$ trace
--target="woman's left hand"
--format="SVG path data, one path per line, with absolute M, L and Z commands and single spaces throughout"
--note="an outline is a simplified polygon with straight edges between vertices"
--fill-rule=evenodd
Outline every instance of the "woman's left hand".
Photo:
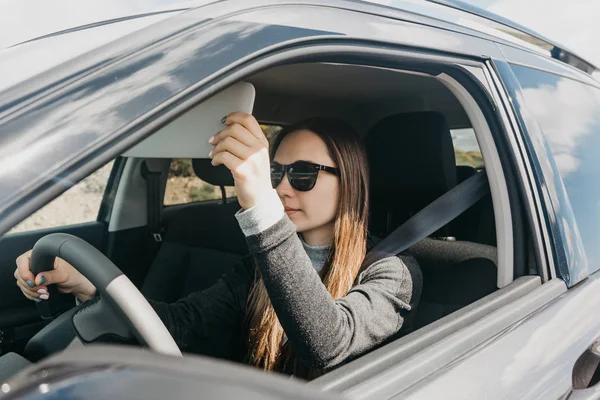
M 235 183 L 236 192 L 240 206 L 246 210 L 256 205 L 266 196 L 271 195 L 273 190 L 270 177 L 270 162 L 268 148 L 268 141 L 259 124 L 252 115 L 241 112 L 235 112 L 228 115 L 223 123 L 226 127 L 208 141 L 215 147 L 209 155 L 214 166 L 224 164 L 232 173 Z

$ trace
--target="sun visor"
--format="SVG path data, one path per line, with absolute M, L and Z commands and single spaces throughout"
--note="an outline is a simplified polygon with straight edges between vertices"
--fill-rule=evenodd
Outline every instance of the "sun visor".
M 214 148 L 208 143 L 208 139 L 224 128 L 220 120 L 231 112 L 240 111 L 252 113 L 255 99 L 255 88 L 251 83 L 240 82 L 211 97 L 193 108 L 139 143 L 124 153 L 124 157 L 151 158 L 207 158 L 209 152 Z

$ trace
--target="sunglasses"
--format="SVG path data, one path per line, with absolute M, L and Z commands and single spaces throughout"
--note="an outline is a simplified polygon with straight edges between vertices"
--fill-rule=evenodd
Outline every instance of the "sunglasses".
M 287 172 L 287 174 L 289 183 L 293 189 L 304 192 L 309 191 L 315 186 L 319 171 L 323 170 L 339 177 L 339 170 L 338 168 L 326 166 L 305 161 L 297 161 L 291 164 L 283 165 L 272 161 L 270 166 L 272 187 L 275 188 L 280 184 Z

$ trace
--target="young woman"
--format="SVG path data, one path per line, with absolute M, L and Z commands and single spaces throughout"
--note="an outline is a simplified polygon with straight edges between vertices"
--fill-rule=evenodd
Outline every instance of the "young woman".
M 230 348 L 233 358 L 264 368 L 310 378 L 357 357 L 408 329 L 421 291 L 421 273 L 414 259 L 408 256 L 390 257 L 369 265 L 362 265 L 368 246 L 368 173 L 365 152 L 358 135 L 344 122 L 316 117 L 281 130 L 271 147 L 254 117 L 244 113 L 232 113 L 223 119 L 224 129 L 208 141 L 214 148 L 209 155 L 213 165 L 224 165 L 232 172 L 241 209 L 236 216 L 249 245 L 250 255 L 209 289 L 195 293 L 173 304 L 150 302 L 183 351 L 192 351 L 205 341 Z M 73 293 L 81 302 L 93 297 L 97 291 L 89 281 L 63 260 L 57 259 L 54 270 L 34 277 L 29 268 L 29 252 L 18 258 L 15 276 L 24 296 L 36 301 L 48 300 L 47 284 L 57 284 L 62 292 Z

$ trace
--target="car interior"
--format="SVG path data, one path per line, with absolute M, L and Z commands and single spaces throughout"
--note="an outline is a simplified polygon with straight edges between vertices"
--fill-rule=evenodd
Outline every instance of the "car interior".
M 276 66 L 243 79 L 255 92 L 253 114 L 264 126 L 283 126 L 308 117 L 323 116 L 340 118 L 351 124 L 364 137 L 370 165 L 371 189 L 370 233 L 379 238 L 385 237 L 437 198 L 467 179 L 485 169 L 483 165 L 457 164 L 459 151 L 453 132 L 470 130 L 475 144 L 477 131 L 460 101 L 442 81 L 425 73 L 378 67 L 333 63 L 306 63 Z M 231 174 L 223 168 L 213 168 L 204 152 L 183 146 L 186 150 L 168 157 L 168 152 L 158 152 L 152 157 L 130 152 L 116 159 L 94 228 L 78 227 L 53 228 L 45 231 L 8 234 L 0 239 L 0 249 L 7 249 L 2 262 L 26 250 L 40 237 L 51 232 L 69 232 L 88 240 L 102 251 L 124 272 L 147 298 L 171 303 L 195 291 L 209 287 L 247 253 L 245 240 L 234 216 L 240 206 L 234 197 L 164 206 L 164 197 L 173 158 L 190 158 L 196 178 L 222 189 L 233 186 Z M 424 284 L 413 330 L 424 327 L 499 290 L 499 251 L 513 251 L 498 248 L 493 196 L 489 194 L 456 219 L 409 249 L 423 270 Z M 3 320 L 0 329 L 11 334 L 12 347 L 3 349 L 19 353 L 31 361 L 38 360 L 65 347 L 69 343 L 53 334 L 38 338 L 42 327 L 34 305 L 23 297 L 16 286 L 4 286 L 5 294 L 18 311 L 11 320 Z M 206 108 L 196 118 L 211 118 L 218 122 L 222 116 Z M 217 354 L 208 346 L 199 353 L 225 358 L 228 354 Z M 215 132 L 202 132 L 202 136 L 185 139 L 204 141 Z M 71 296 L 63 299 L 65 309 L 76 306 Z M 37 333 L 37 345 L 27 343 Z
M 344 65 L 308 64 L 278 67 L 260 73 L 248 79 L 257 92 L 254 114 L 260 122 L 282 125 L 316 115 L 326 115 L 349 121 L 364 135 L 371 169 L 371 206 L 370 233 L 382 239 L 417 212 L 459 183 L 477 172 L 474 167 L 456 165 L 451 129 L 470 127 L 467 115 L 449 90 L 434 79 L 385 69 Z M 156 300 L 173 301 L 210 284 L 247 252 L 244 238 L 233 215 L 240 207 L 231 199 L 225 203 L 167 208 L 164 212 L 164 241 L 141 287 L 144 294 Z M 492 198 L 488 197 L 433 237 L 425 239 L 410 249 L 423 270 L 425 283 L 418 315 L 417 327 L 423 326 L 496 290 L 497 254 Z M 233 184 L 231 176 L 211 166 L 208 159 L 193 159 L 194 172 L 200 179 L 218 186 L 229 186 Z M 200 286 L 186 287 L 168 280 L 182 275 L 187 277 L 182 282 L 198 282 Z M 171 291 L 164 292 L 164 282 L 169 282 Z M 170 265 L 164 259 L 181 260 Z

